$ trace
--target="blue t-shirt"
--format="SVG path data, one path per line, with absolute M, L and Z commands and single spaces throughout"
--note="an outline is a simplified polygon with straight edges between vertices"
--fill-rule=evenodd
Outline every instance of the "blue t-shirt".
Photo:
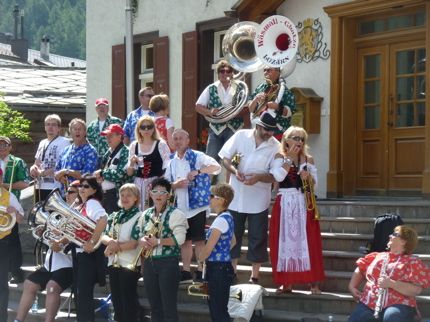
M 128 115 L 124 123 L 124 129 L 125 135 L 129 138 L 131 143 L 135 138 L 135 130 L 137 122 L 139 118 L 145 115 L 149 115 L 152 116 L 156 115 L 151 111 L 145 110 L 143 110 L 141 105 L 137 109 L 128 114 Z

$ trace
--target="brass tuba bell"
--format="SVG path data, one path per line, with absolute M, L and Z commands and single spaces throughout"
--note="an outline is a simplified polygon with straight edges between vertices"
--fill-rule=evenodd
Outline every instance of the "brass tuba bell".
M 16 218 L 14 215 L 7 213 L 6 208 L 7 207 L 1 206 L 0 207 L 0 239 L 2 239 L 10 234 L 16 222 Z

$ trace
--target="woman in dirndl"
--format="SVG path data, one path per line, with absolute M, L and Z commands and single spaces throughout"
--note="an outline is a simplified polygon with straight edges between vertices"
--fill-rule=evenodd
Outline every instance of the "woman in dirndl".
M 307 209 L 311 207 L 305 202 L 304 183 L 308 185 L 317 184 L 317 172 L 313 157 L 308 154 L 307 139 L 307 133 L 303 128 L 291 126 L 283 135 L 281 142 L 281 150 L 275 157 L 275 167 L 271 172 L 279 185 L 279 191 L 272 212 L 269 231 L 270 251 L 273 279 L 274 283 L 278 285 L 277 294 L 292 292 L 292 284 L 310 284 L 311 294 L 320 294 L 319 282 L 325 278 L 323 265 L 322 246 L 319 222 L 315 212 Z

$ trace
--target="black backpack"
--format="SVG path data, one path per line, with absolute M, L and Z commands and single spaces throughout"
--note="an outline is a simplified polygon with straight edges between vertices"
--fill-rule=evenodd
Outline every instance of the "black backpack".
M 393 233 L 395 227 L 399 225 L 403 225 L 404 223 L 400 216 L 396 214 L 385 214 L 376 217 L 374 224 L 374 235 L 373 239 L 371 243 L 370 252 L 381 252 L 386 250 L 389 239 L 389 235 Z

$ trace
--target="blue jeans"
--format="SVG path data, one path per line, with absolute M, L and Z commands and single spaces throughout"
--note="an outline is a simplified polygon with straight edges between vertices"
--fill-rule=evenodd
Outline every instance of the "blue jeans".
M 234 272 L 231 262 L 206 262 L 206 279 L 208 283 L 209 296 L 208 303 L 212 322 L 230 322 L 231 320 L 228 311 L 228 304 L 230 293 L 230 287 L 232 283 Z
M 373 322 L 377 321 L 382 322 L 413 322 L 414 318 L 416 314 L 416 309 L 410 306 L 397 304 L 388 307 L 383 310 L 379 315 L 379 319 L 374 319 L 374 311 L 364 304 L 359 302 L 355 309 L 351 314 L 349 318 L 348 322 Z
M 218 153 L 221 149 L 225 143 L 234 133 L 231 129 L 227 127 L 226 129 L 225 129 L 218 135 L 215 134 L 212 129 L 209 128 L 209 133 L 206 151 L 206 154 L 210 156 L 216 160 L 219 161 L 220 157 L 219 158 Z

